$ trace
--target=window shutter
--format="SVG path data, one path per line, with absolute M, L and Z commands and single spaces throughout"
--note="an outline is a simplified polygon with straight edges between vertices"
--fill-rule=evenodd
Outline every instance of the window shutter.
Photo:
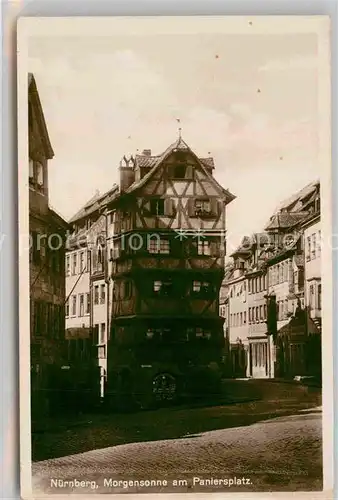
M 219 252 L 218 251 L 218 246 L 216 242 L 215 241 L 211 241 L 213 242 L 210 242 L 210 255 L 213 256 L 217 256 Z
M 166 198 L 165 201 L 165 215 L 170 217 L 174 216 L 174 200 L 170 198 Z
M 186 174 L 185 178 L 188 179 L 192 179 L 193 177 L 193 166 L 191 165 L 187 165 L 186 170 Z
M 195 216 L 195 199 L 191 198 L 189 198 L 188 201 L 188 216 L 191 217 Z
M 210 202 L 211 208 L 211 213 L 216 216 L 218 216 L 218 200 L 214 198 L 211 198 Z

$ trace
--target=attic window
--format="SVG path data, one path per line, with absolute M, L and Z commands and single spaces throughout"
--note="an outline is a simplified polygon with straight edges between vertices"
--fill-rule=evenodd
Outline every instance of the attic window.
M 186 175 L 186 169 L 187 171 L 186 165 L 182 164 L 176 164 L 173 169 L 173 178 L 176 179 L 185 179 Z

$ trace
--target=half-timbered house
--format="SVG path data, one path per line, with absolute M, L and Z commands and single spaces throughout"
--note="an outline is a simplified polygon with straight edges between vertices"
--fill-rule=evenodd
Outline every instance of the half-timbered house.
M 108 384 L 110 393 L 118 388 L 124 391 L 143 395 L 139 398 L 143 403 L 147 397 L 172 398 L 180 389 L 187 388 L 187 381 L 197 380 L 193 374 L 217 372 L 224 342 L 223 319 L 219 314 L 219 293 L 224 271 L 226 216 L 226 206 L 236 197 L 218 183 L 213 174 L 214 168 L 213 158 L 199 158 L 180 137 L 162 154 L 154 157 L 149 149 L 134 157 L 124 158 L 120 166 L 120 191 L 109 207 L 113 224 L 110 242 L 111 274 L 113 285 L 111 333 L 108 349 Z

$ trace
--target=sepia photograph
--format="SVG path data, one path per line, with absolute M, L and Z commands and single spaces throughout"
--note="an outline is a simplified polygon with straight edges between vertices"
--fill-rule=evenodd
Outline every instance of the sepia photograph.
M 28 498 L 50 495 L 140 493 L 217 493 L 242 494 L 319 492 L 327 498 L 332 488 L 332 261 L 330 123 L 330 24 L 326 16 L 237 17 L 101 18 L 21 18 L 18 23 L 19 264 L 20 299 L 20 423 L 22 496 Z

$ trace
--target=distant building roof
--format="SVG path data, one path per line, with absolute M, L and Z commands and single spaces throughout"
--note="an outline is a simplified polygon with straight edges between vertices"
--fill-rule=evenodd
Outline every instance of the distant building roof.
M 118 185 L 114 184 L 112 188 L 108 191 L 103 194 L 101 194 L 97 191 L 94 196 L 90 198 L 82 208 L 70 219 L 69 223 L 73 223 L 86 217 L 104 207 L 118 194 Z
M 284 209 L 288 209 L 292 208 L 293 204 L 294 206 L 298 200 L 301 200 L 311 193 L 312 191 L 316 189 L 320 182 L 321 181 L 317 180 L 310 183 L 303 188 L 302 189 L 283 201 L 276 209 L 274 213 L 277 213 Z
M 307 217 L 308 212 L 304 211 L 302 212 L 280 212 L 275 214 L 271 217 L 270 221 L 265 228 L 266 231 L 269 231 L 281 229 L 287 229 L 292 227 Z

